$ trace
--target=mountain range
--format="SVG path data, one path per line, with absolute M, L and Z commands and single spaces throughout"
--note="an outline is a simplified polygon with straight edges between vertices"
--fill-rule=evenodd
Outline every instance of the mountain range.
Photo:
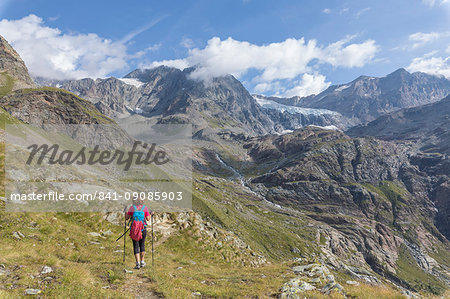
M 149 124 L 192 123 L 193 127 L 193 215 L 177 214 L 161 216 L 167 222 L 176 218 L 178 233 L 162 239 L 162 246 L 168 253 L 157 257 L 166 261 L 165 268 L 152 277 L 164 295 L 174 297 L 170 287 L 177 284 L 179 292 L 193 296 L 192 283 L 209 297 L 220 297 L 231 291 L 238 297 L 252 297 L 248 290 L 261 292 L 257 296 L 296 296 L 310 291 L 364 298 L 357 288 L 380 294 L 392 288 L 392 297 L 413 296 L 420 293 L 446 296 L 450 287 L 450 170 L 448 128 L 450 82 L 445 78 L 399 70 L 383 78 L 361 77 L 347 84 L 332 86 L 318 95 L 291 99 L 251 95 L 237 79 L 229 75 L 203 82 L 190 79 L 191 68 L 180 70 L 164 66 L 131 72 L 123 78 L 68 80 L 63 81 L 35 78 L 36 84 L 52 86 L 35 88 L 19 55 L 2 38 L 0 48 L 0 63 L 2 74 L 10 83 L 3 83 L 0 101 L 2 119 L 6 122 L 43 123 L 106 123 L 119 126 L 144 119 Z M 0 232 L 2 240 L 11 241 L 13 232 L 26 229 L 23 223 L 15 221 Z M 95 273 L 75 250 L 70 257 L 84 272 Z M 7 269 L 11 275 L 24 276 L 20 267 L 14 268 L 6 258 Z M 78 223 L 79 215 L 54 215 L 68 220 Z M 47 230 L 38 230 L 30 240 L 44 238 Z M 237 276 L 214 276 L 224 268 Z M 56 265 L 66 262 L 65 255 L 55 254 Z M 245 278 L 257 268 L 267 272 Z M 108 287 L 117 290 L 117 284 L 108 279 Z M 55 275 L 64 275 L 66 269 L 62 267 Z M 52 284 L 42 284 L 50 293 Z M 11 217 L 2 212 L 0 220 Z M 18 289 L 21 284 L 7 281 Z M 48 215 L 42 221 L 55 221 Z M 240 282 L 227 284 L 223 281 L 235 280 Z M 69 280 L 58 277 L 63 285 Z M 18 89 L 19 84 L 25 84 L 26 89 Z M 31 283 L 19 279 L 22 285 Z M 100 246 L 98 242 L 86 246 Z
M 402 68 L 382 78 L 365 76 L 361 76 L 349 83 L 331 86 L 319 94 L 301 98 L 299 97 L 287 98 L 273 98 L 273 100 L 283 104 L 319 109 L 327 109 L 336 111 L 353 121 L 353 125 L 364 124 L 375 119 L 384 114 L 404 108 L 408 108 L 422 105 L 438 101 L 447 96 L 450 92 L 450 80 L 442 76 L 440 77 L 419 72 L 411 73 Z
M 352 136 L 373 136 L 381 139 L 390 140 L 409 140 L 417 143 L 422 151 L 429 152 L 437 152 L 450 154 L 450 97 L 449 96 L 437 102 L 416 107 L 403 109 L 384 115 L 364 126 L 353 127 L 346 132 Z

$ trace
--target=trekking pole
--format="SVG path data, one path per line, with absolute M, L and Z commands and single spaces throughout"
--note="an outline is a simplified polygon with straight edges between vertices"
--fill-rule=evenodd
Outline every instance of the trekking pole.
M 153 216 L 155 215 L 151 215 L 151 223 L 152 239 L 152 267 L 154 267 L 154 237 L 153 222 Z
M 125 205 L 124 212 L 124 232 L 123 236 L 125 235 L 127 231 L 126 227 L 127 222 L 126 217 L 126 208 L 127 208 Z M 124 236 L 124 241 L 123 258 L 123 262 L 125 265 L 126 249 L 126 239 Z

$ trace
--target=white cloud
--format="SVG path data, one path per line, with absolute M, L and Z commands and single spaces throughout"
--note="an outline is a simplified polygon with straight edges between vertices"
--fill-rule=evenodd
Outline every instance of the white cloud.
M 191 40 L 185 39 L 181 43 L 189 47 L 187 58 L 157 61 L 140 67 L 153 67 L 165 65 L 182 69 L 196 65 L 196 70 L 191 74 L 192 78 L 206 81 L 228 74 L 241 78 L 251 70 L 256 73 L 250 80 L 250 85 L 254 85 L 257 90 L 291 94 L 295 91 L 300 95 L 314 93 L 327 86 L 326 78 L 317 73 L 317 68 L 322 64 L 346 68 L 361 67 L 372 61 L 378 48 L 374 40 L 369 40 L 359 43 L 352 43 L 352 36 L 328 45 L 321 45 L 315 40 L 289 38 L 284 41 L 262 45 L 258 45 L 230 38 L 223 40 L 216 37 L 210 39 L 204 48 L 192 48 Z M 64 34 L 59 29 L 46 26 L 41 18 L 33 14 L 18 20 L 0 20 L 0 31 L 13 45 L 22 57 L 33 75 L 57 79 L 65 79 L 91 77 L 104 77 L 114 72 L 128 67 L 128 60 L 142 57 L 148 51 L 154 51 L 160 48 L 160 43 L 131 55 L 127 53 L 126 43 L 164 18 L 156 20 L 130 33 L 120 41 L 115 42 L 101 37 L 95 34 Z M 283 89 L 274 82 L 285 80 Z M 287 91 L 286 86 L 295 86 Z
M 435 6 L 437 4 L 441 5 L 450 3 L 450 0 L 422 0 L 422 3 L 431 7 Z
M 316 40 L 311 40 L 307 42 L 302 38 L 298 39 L 290 38 L 284 41 L 259 46 L 245 41 L 238 41 L 231 38 L 223 40 L 215 37 L 209 40 L 205 48 L 198 48 L 190 49 L 187 57 L 183 59 L 158 61 L 153 62 L 150 66 L 167 65 L 177 67 L 181 69 L 188 66 L 196 66 L 196 70 L 190 75 L 194 79 L 209 81 L 214 77 L 219 77 L 227 74 L 231 74 L 239 78 L 246 74 L 250 70 L 256 70 L 258 74 L 251 81 L 256 84 L 258 91 L 269 90 L 269 86 L 273 86 L 272 82 L 278 80 L 296 80 L 301 75 L 313 72 L 316 67 L 325 63 L 333 66 L 350 68 L 363 66 L 371 61 L 378 49 L 375 41 L 370 40 L 360 43 L 348 43 L 355 37 L 349 37 L 326 46 L 318 45 Z M 303 85 L 299 84 L 303 88 L 294 89 L 303 92 L 307 90 Z M 325 86 L 325 77 L 320 86 Z M 318 84 L 310 90 L 316 91 Z M 314 77 L 316 81 L 322 77 Z M 304 80 L 310 78 L 306 76 Z
M 30 15 L 18 20 L 10 20 L 4 19 L 0 21 L 0 32 L 14 47 L 19 53 L 33 75 L 56 79 L 66 79 L 90 77 L 104 77 L 112 72 L 126 68 L 129 57 L 127 53 L 127 47 L 121 42 L 114 42 L 92 33 L 88 34 L 64 34 L 58 29 L 45 26 L 42 18 L 35 15 Z M 131 35 L 124 39 L 128 41 Z
M 185 48 L 190 49 L 194 47 L 194 43 L 192 39 L 191 38 L 183 37 L 183 38 L 180 43 L 181 46 Z
M 132 55 L 128 55 L 128 58 L 133 59 L 141 58 L 142 57 L 149 52 L 154 52 L 158 51 L 161 48 L 162 44 L 160 43 L 156 43 L 158 44 L 154 44 L 147 47 L 146 49 L 139 51 Z
M 422 0 L 423 3 L 429 6 L 434 6 L 435 4 L 435 0 Z
M 370 62 L 374 58 L 375 54 L 378 50 L 378 46 L 376 44 L 374 40 L 368 40 L 362 43 L 348 44 L 353 37 L 352 36 L 331 44 L 322 50 L 322 55 L 318 58 L 334 66 L 349 67 L 347 68 L 357 67 L 361 67 L 365 65 Z
M 253 92 L 261 94 L 269 93 L 273 94 L 277 96 L 286 97 L 301 96 L 301 97 L 313 94 L 317 94 L 328 88 L 331 84 L 330 82 L 326 82 L 326 77 L 322 75 L 316 73 L 314 74 L 304 73 L 299 80 L 290 80 L 291 82 L 287 85 L 294 86 L 286 88 L 287 82 L 278 81 L 268 82 L 263 82 L 258 84 L 253 88 Z
M 264 94 L 271 91 L 276 90 L 281 91 L 279 90 L 284 90 L 284 88 L 281 83 L 282 82 L 276 81 L 274 82 L 265 82 L 259 83 L 253 88 L 253 92 L 261 94 Z
M 311 64 L 328 63 L 336 67 L 360 67 L 371 61 L 378 48 L 373 40 L 368 40 L 362 43 L 348 44 L 351 38 L 347 38 L 332 44 L 326 47 L 317 45 L 317 40 L 312 40 L 305 42 L 304 38 L 299 39 L 289 38 L 284 41 L 260 46 L 244 41 L 238 41 L 231 38 L 225 40 L 215 37 L 208 41 L 206 47 L 202 49 L 196 48 L 189 50 L 189 55 L 184 59 L 173 60 L 175 64 L 197 66 L 196 71 L 192 73 L 193 78 L 206 80 L 228 74 L 238 77 L 246 74 L 248 70 L 253 69 L 260 71 L 260 75 L 255 78 L 255 82 L 265 82 L 280 79 L 292 79 L 302 74 L 312 70 Z M 167 64 L 170 60 L 153 62 L 152 66 Z
M 140 68 L 154 68 L 163 65 L 180 69 L 182 70 L 190 66 L 186 60 L 184 59 L 175 59 L 173 60 L 165 60 L 154 62 L 149 65 L 140 65 Z
M 450 56 L 446 57 L 430 57 L 429 55 L 425 55 L 421 57 L 414 58 L 410 65 L 406 68 L 410 71 L 413 72 L 419 71 L 435 75 L 442 75 L 450 79 Z
M 356 18 L 358 18 L 363 14 L 371 10 L 371 8 L 369 7 L 365 7 L 367 8 L 362 9 L 355 14 Z
M 131 40 L 138 35 L 146 31 L 154 26 L 169 16 L 167 15 L 163 15 L 165 16 L 162 16 L 149 22 L 143 26 L 132 31 L 125 36 L 120 42 L 124 44 Z
M 418 33 L 411 34 L 408 36 L 409 40 L 413 42 L 413 48 L 417 48 L 426 44 L 434 41 L 439 39 L 442 36 L 447 34 L 448 33 L 444 33 L 432 32 L 428 33 L 416 32 Z
M 299 96 L 305 96 L 313 94 L 317 94 L 329 87 L 331 84 L 330 82 L 326 82 L 326 77 L 322 75 L 303 74 L 302 79 L 296 82 L 297 86 L 293 87 L 292 89 L 286 90 L 282 95 L 286 97 Z
M 326 8 L 321 11 L 326 14 L 330 14 L 331 12 L 332 11 L 328 8 Z
M 53 22 L 58 20 L 59 18 L 60 20 L 60 16 L 58 14 L 57 16 L 49 17 L 46 19 L 50 22 Z

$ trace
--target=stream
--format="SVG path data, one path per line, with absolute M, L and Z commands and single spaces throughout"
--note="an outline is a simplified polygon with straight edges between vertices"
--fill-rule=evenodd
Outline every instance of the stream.
M 240 172 L 230 165 L 229 165 L 224 161 L 222 159 L 219 154 L 215 153 L 215 156 L 218 162 L 225 168 L 229 170 L 233 173 L 232 180 L 239 180 L 240 183 L 243 188 L 248 192 L 263 200 L 263 202 L 269 206 L 277 208 L 283 210 L 287 210 L 285 209 L 291 210 L 291 209 L 283 207 L 280 205 L 267 200 L 265 197 L 254 191 L 249 187 L 247 182 L 244 177 Z

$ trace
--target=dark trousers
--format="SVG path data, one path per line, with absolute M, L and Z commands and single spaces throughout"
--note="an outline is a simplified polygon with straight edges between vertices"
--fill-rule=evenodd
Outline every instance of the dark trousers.
M 141 252 L 145 252 L 145 238 L 146 240 L 147 231 L 145 228 L 142 232 L 142 239 L 138 241 L 133 240 L 134 254 L 137 254 Z

